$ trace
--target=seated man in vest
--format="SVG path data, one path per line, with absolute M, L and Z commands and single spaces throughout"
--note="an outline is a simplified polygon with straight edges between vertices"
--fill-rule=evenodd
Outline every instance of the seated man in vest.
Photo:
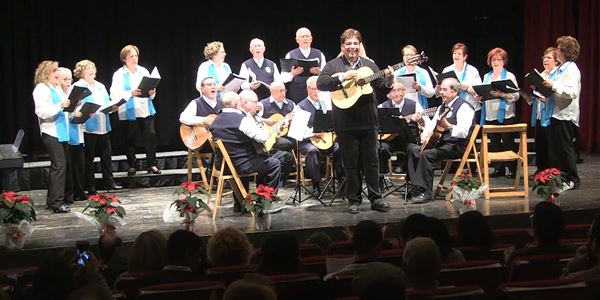
M 433 132 L 437 129 L 442 129 L 441 134 L 437 143 L 433 148 L 421 151 L 421 145 L 411 144 L 408 147 L 408 174 L 410 181 L 421 190 L 409 200 L 413 203 L 425 203 L 433 200 L 433 173 L 435 164 L 446 159 L 453 159 L 458 158 L 464 153 L 474 122 L 474 109 L 463 99 L 459 98 L 458 94 L 460 85 L 456 78 L 446 78 L 441 83 L 440 88 L 442 103 L 433 118 L 433 121 L 427 124 L 421 136 L 421 141 L 425 144 L 430 138 L 439 136 Z M 440 119 L 440 114 L 441 116 L 447 107 L 451 110 L 444 118 Z
M 270 95 L 269 87 L 264 85 L 263 83 L 269 85 L 276 80 L 280 80 L 280 73 L 276 64 L 271 60 L 264 57 L 264 55 L 266 48 L 263 40 L 255 38 L 250 41 L 249 51 L 252 55 L 252 57 L 243 62 L 241 66 L 239 75 L 249 80 L 245 82 L 241 86 L 244 91 L 250 89 L 258 95 L 258 99 L 264 99 L 269 97 Z
M 243 90 L 240 94 L 240 105 L 241 109 L 245 112 L 247 116 L 255 120 L 256 124 L 261 128 L 263 127 L 264 121 L 261 117 L 257 116 L 257 108 L 258 98 L 255 92 L 250 90 Z M 269 153 L 270 156 L 279 160 L 281 164 L 281 174 L 280 183 L 283 187 L 291 171 L 295 166 L 295 161 L 294 157 L 291 153 L 287 151 L 277 150 L 273 150 Z
M 325 103 L 319 99 L 319 92 L 316 85 L 318 76 L 311 76 L 306 80 L 307 90 L 307 97 L 297 104 L 301 109 L 310 112 L 311 114 L 308 124 L 308 129 L 303 140 L 299 146 L 301 153 L 306 156 L 305 161 L 308 177 L 312 180 L 313 190 L 313 194 L 318 197 L 322 193 L 320 183 L 322 178 L 321 169 L 321 162 L 322 158 L 321 151 L 311 142 L 310 138 L 314 137 L 319 138 L 323 138 L 325 134 L 332 134 L 332 132 L 326 133 L 321 132 L 315 133 L 313 130 L 315 115 L 316 111 L 326 111 Z M 335 170 L 338 177 L 343 174 L 341 155 L 338 144 L 334 142 L 332 146 L 326 151 L 332 153 Z
M 398 138 L 395 134 L 391 134 L 389 138 L 381 140 L 381 152 L 382 154 L 380 158 L 381 166 L 387 166 L 386 160 L 391 157 L 392 153 L 397 152 L 406 152 L 409 143 L 413 143 L 418 144 L 419 138 L 419 131 L 418 124 L 421 123 L 423 119 L 421 115 L 423 108 L 418 102 L 412 99 L 404 98 L 406 89 L 401 82 L 395 81 L 386 101 L 378 105 L 378 108 L 397 108 L 402 116 L 409 116 L 408 125 L 411 135 L 407 138 Z M 394 173 L 403 173 L 405 169 L 406 159 L 406 154 L 401 155 L 397 155 L 397 159 L 394 163 Z M 386 172 L 389 171 L 385 169 L 382 171 Z
M 274 81 L 270 87 L 271 97 L 263 99 L 258 104 L 260 113 L 259 113 L 262 118 L 268 119 L 274 115 L 279 114 L 283 116 L 286 116 L 294 110 L 295 106 L 294 102 L 286 98 L 286 89 L 284 83 L 280 81 Z M 295 142 L 287 137 L 279 137 L 277 140 L 276 147 L 281 150 L 291 152 L 295 147 Z
M 191 100 L 185 109 L 180 115 L 179 121 L 183 124 L 191 126 L 201 125 L 208 128 L 212 123 L 216 115 L 218 115 L 223 107 L 222 101 L 217 98 L 217 92 L 215 80 L 211 77 L 206 77 L 201 82 L 201 93 L 200 97 Z M 205 143 L 200 149 L 200 152 L 211 152 L 209 143 Z
M 256 179 L 256 184 L 263 184 L 274 188 L 278 187 L 281 174 L 281 166 L 279 160 L 272 157 L 261 157 L 257 154 L 254 143 L 263 143 L 268 139 L 268 134 L 257 125 L 255 121 L 245 115 L 239 108 L 240 96 L 234 92 L 225 92 L 222 97 L 224 107 L 221 113 L 215 119 L 210 128 L 214 140 L 222 140 L 236 169 L 239 174 L 245 174 L 254 172 L 258 172 Z M 244 200 L 237 186 L 233 183 L 234 197 L 234 211 L 240 211 Z M 249 178 L 242 178 L 242 182 L 248 192 Z M 221 157 L 217 157 L 217 163 L 220 163 Z

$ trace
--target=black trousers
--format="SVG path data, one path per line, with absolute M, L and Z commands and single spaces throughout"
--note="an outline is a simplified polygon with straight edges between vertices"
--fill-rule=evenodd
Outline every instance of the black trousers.
M 146 167 L 149 168 L 152 166 L 156 165 L 156 134 L 154 122 L 154 116 L 149 116 L 145 118 L 138 118 L 133 121 L 123 121 L 124 127 L 126 134 L 126 142 L 128 146 L 126 154 L 129 168 L 136 168 L 136 146 L 139 138 L 142 138 L 146 153 Z
M 579 181 L 576 163 L 577 157 L 573 141 L 574 135 L 573 125 L 571 121 L 565 121 L 552 118 L 550 125 L 546 130 L 546 148 L 543 148 L 547 151 L 548 167 L 553 168 L 551 167 L 557 168 L 566 174 L 568 180 L 575 181 Z
M 78 145 L 68 145 L 67 164 L 67 172 L 65 192 L 65 203 L 72 203 L 75 197 L 80 198 L 84 198 L 85 195 L 84 190 L 84 178 L 85 174 L 84 161 L 84 144 Z
M 111 145 L 109 135 L 108 133 L 104 134 L 100 134 L 84 133 L 85 139 L 85 163 L 86 185 L 89 192 L 96 192 L 96 186 L 94 164 L 94 159 L 96 155 L 99 155 L 104 185 L 109 187 L 115 185 L 112 170 Z
M 343 174 L 343 170 L 341 154 L 338 143 L 334 143 L 331 150 L 323 151 L 320 150 L 310 142 L 304 142 L 299 145 L 300 151 L 305 157 L 305 162 L 308 176 L 314 184 L 320 182 L 322 178 L 321 165 L 323 154 L 327 155 L 331 154 L 332 156 L 335 171 L 338 177 Z
M 420 153 L 421 145 L 409 144 L 407 153 L 408 157 L 408 175 L 411 182 L 421 188 L 427 198 L 433 198 L 433 176 L 434 166 L 445 159 L 450 159 L 459 158 L 464 152 L 464 148 L 452 143 L 443 143 L 435 147 L 436 148 L 428 149 Z
M 362 175 L 364 175 L 368 191 L 368 197 L 371 202 L 382 199 L 382 196 L 379 184 L 379 162 L 377 154 L 377 130 L 353 130 L 351 131 L 337 132 L 337 139 L 341 152 L 346 180 L 345 195 L 350 204 L 358 203 L 362 203 Z
M 42 136 L 42 141 L 47 151 L 48 151 L 51 164 L 49 169 L 48 188 L 46 203 L 49 208 L 57 208 L 65 203 L 65 191 L 67 172 L 67 164 L 66 162 L 68 154 L 68 144 L 65 142 L 59 142 L 57 138 L 44 133 Z
M 512 132 L 506 132 L 502 133 L 493 133 L 489 134 L 490 143 L 489 144 L 489 151 L 492 152 L 507 151 L 511 150 L 517 152 L 517 147 L 514 141 L 515 134 Z M 503 163 L 499 162 L 494 164 L 494 169 L 499 171 L 505 172 L 505 168 L 508 167 L 509 171 L 514 173 L 516 169 L 516 162 Z M 497 121 L 486 121 L 485 124 L 488 125 L 508 125 L 515 124 L 515 118 L 504 119 L 504 123 L 500 123 L 496 120 Z
M 256 181 L 257 185 L 261 184 L 269 186 L 277 189 L 278 187 L 281 175 L 281 163 L 277 158 L 271 157 L 268 158 L 256 156 L 252 158 L 243 160 L 233 161 L 238 174 L 245 174 L 255 172 L 257 172 Z M 244 201 L 238 188 L 235 184 L 233 184 L 234 196 L 234 200 L 240 204 Z M 242 177 L 241 180 L 247 192 L 249 192 L 249 177 Z M 220 163 L 219 159 L 216 163 Z
M 291 152 L 279 150 L 275 150 L 270 156 L 280 161 L 281 169 L 280 183 L 283 184 L 288 179 L 290 172 L 294 169 L 295 165 L 295 160 L 293 155 Z

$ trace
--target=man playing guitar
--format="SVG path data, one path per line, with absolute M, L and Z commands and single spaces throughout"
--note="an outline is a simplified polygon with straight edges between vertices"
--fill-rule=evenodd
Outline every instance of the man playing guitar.
M 286 89 L 284 83 L 280 81 L 274 81 L 270 86 L 271 97 L 263 99 L 258 103 L 258 108 L 260 112 L 260 116 L 263 118 L 268 119 L 277 114 L 282 116 L 286 116 L 294 110 L 295 104 L 292 100 L 286 98 Z M 294 142 L 286 137 L 277 138 L 276 148 L 282 150 L 291 152 L 294 147 Z M 271 125 L 266 121 L 267 125 Z
M 191 133 L 193 138 L 206 140 L 210 135 L 207 129 L 212 123 L 216 115 L 219 114 L 223 106 L 222 101 L 217 99 L 217 94 L 216 83 L 212 77 L 206 77 L 201 82 L 201 93 L 200 97 L 191 100 L 185 109 L 180 115 L 179 121 L 184 125 L 191 127 L 195 127 L 200 130 L 194 130 L 195 134 Z M 211 152 L 209 143 L 202 142 L 199 146 L 200 152 Z M 182 137 L 186 145 L 194 143 L 186 143 L 186 137 Z
M 438 130 L 440 134 L 437 144 L 432 148 L 422 150 L 420 145 L 410 144 L 408 148 L 408 174 L 412 183 L 417 186 L 420 190 L 412 195 L 410 203 L 424 203 L 433 201 L 433 195 L 432 191 L 433 183 L 433 170 L 436 163 L 448 159 L 458 158 L 463 154 L 474 123 L 474 111 L 471 105 L 458 96 L 460 84 L 456 78 L 445 78 L 440 85 L 440 91 L 443 103 L 433 117 L 434 122 L 429 122 L 421 135 L 421 141 L 425 144 L 434 144 L 426 142 L 435 136 L 434 131 Z M 445 118 L 439 118 L 445 113 Z

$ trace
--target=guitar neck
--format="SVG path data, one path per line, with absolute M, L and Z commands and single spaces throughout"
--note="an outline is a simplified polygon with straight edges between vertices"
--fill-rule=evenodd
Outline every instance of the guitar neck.
M 382 78 L 385 76 L 385 70 L 387 69 L 383 69 L 373 74 L 368 76 L 363 79 L 365 83 L 369 83 L 377 79 Z M 391 66 L 394 71 L 395 71 L 405 66 L 405 62 L 401 62 L 397 64 Z

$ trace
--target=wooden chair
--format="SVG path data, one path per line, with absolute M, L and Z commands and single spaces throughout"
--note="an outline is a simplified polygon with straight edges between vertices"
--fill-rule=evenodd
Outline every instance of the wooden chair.
M 166 299 L 180 299 L 184 300 L 201 299 L 221 299 L 225 290 L 223 283 L 216 281 L 196 281 L 192 282 L 186 282 L 162 284 L 154 285 L 142 288 L 139 293 L 137 299 L 143 300 Z
M 307 186 L 307 184 L 311 182 L 311 179 L 307 179 L 305 176 L 304 166 L 305 164 L 305 156 L 299 152 L 300 158 L 298 161 L 295 150 L 293 152 L 296 164 L 296 172 L 299 172 L 300 178 L 300 182 L 303 186 Z M 332 160 L 330 156 L 325 154 L 321 154 L 325 156 L 325 177 L 321 179 L 324 181 L 333 176 L 333 165 Z M 290 173 L 291 177 L 295 173 Z M 300 164 L 297 163 L 299 160 Z
M 435 191 L 434 197 L 437 196 L 442 189 L 448 189 L 444 184 L 451 167 L 455 163 L 460 163 L 452 179 L 452 181 L 456 180 L 463 171 L 466 166 L 470 173 L 473 174 L 470 163 L 475 163 L 477 170 L 477 174 L 479 178 L 479 181 L 483 183 L 482 172 L 479 159 L 479 155 L 475 146 L 475 142 L 479 132 L 480 127 L 477 123 L 473 129 L 466 148 L 462 157 L 454 159 L 449 159 L 445 160 L 445 166 L 442 175 Z
M 484 125 L 482 131 L 481 155 L 481 159 L 483 166 L 483 172 L 484 182 L 487 186 L 484 194 L 486 201 L 492 197 L 510 197 L 519 196 L 527 198 L 529 193 L 528 172 L 527 128 L 527 124 L 523 123 L 508 125 Z M 489 175 L 489 164 L 496 162 L 507 162 L 511 161 L 517 161 L 514 183 L 512 187 L 500 187 L 492 188 L 490 184 Z M 491 133 L 505 133 L 507 132 L 518 132 L 520 136 L 519 149 L 517 154 L 513 150 L 498 152 L 488 152 L 488 135 Z M 521 171 L 523 176 L 523 190 L 519 190 L 519 185 L 521 178 Z
M 206 188 L 208 185 L 208 181 L 206 177 L 206 169 L 202 163 L 202 158 L 205 157 L 211 158 L 214 155 L 211 153 L 200 153 L 198 149 L 188 149 L 187 158 L 187 178 L 188 182 L 192 181 L 193 161 L 195 157 L 200 173 L 202 182 Z
M 240 189 L 241 196 L 245 198 L 248 194 L 241 181 L 240 177 L 256 177 L 257 172 L 246 174 L 238 174 L 222 141 L 209 139 L 210 144 L 213 148 L 216 157 L 220 154 L 222 158 L 218 165 L 215 160 L 212 170 L 209 185 L 209 192 L 207 204 L 210 203 L 214 179 L 217 178 L 217 188 L 215 200 L 213 207 L 213 220 L 216 219 L 217 212 L 222 200 L 225 180 L 233 180 L 232 185 L 236 185 Z

